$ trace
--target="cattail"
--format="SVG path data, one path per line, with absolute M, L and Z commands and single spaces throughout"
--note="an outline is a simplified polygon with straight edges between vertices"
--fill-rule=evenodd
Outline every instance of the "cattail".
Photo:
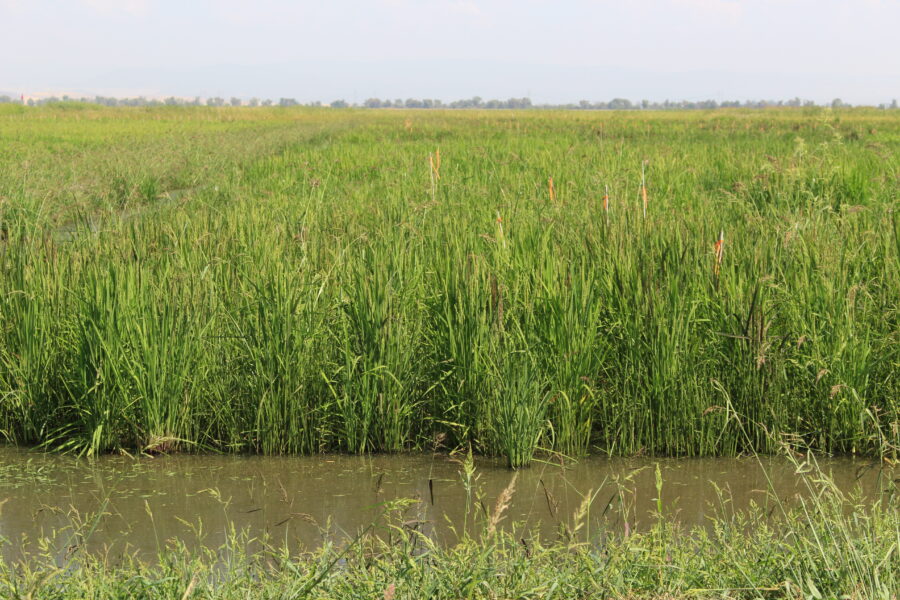
M 608 184 L 605 187 L 605 193 L 603 197 L 603 209 L 606 217 L 607 225 L 609 220 L 609 201 Z
M 548 181 L 549 198 L 552 203 L 556 200 L 556 196 L 553 178 L 549 176 Z
M 724 230 L 720 230 L 720 233 L 718 239 L 715 244 L 715 258 L 714 273 L 717 279 L 719 276 L 720 270 L 723 257 L 724 249 Z
M 492 273 L 490 277 L 491 291 L 491 301 L 492 305 L 496 311 L 498 328 L 503 332 L 504 314 L 504 304 L 502 290 L 496 274 Z

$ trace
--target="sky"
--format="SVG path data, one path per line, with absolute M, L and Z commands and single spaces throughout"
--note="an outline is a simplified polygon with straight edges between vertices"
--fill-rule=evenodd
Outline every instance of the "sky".
M 33 95 L 62 92 L 77 95 L 294 98 L 302 102 L 336 100 L 362 102 L 367 98 L 436 98 L 446 101 L 475 96 L 490 98 L 530 97 L 533 101 L 556 103 L 607 100 L 618 97 L 633 100 L 728 100 L 804 98 L 824 102 L 837 98 L 856 104 L 879 104 L 900 96 L 900 0 L 186 0 L 0 0 L 0 93 Z

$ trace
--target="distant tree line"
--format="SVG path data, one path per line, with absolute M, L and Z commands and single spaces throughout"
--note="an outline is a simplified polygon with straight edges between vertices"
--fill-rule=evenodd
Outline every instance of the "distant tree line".
M 645 100 L 637 102 L 622 98 L 593 102 L 584 99 L 577 103 L 559 104 L 535 104 L 527 97 L 502 100 L 492 99 L 488 101 L 476 96 L 469 99 L 458 100 L 446 103 L 438 99 L 389 99 L 369 98 L 360 104 L 350 103 L 340 98 L 326 105 L 335 108 L 360 107 L 369 108 L 442 109 L 541 109 L 574 110 L 706 110 L 722 108 L 816 107 L 829 106 L 836 108 L 854 106 L 837 98 L 825 105 L 797 97 L 789 100 L 771 100 L 719 101 L 713 100 L 691 101 L 686 100 L 674 101 L 666 100 L 662 102 Z M 100 96 L 75 98 L 65 95 L 61 97 L 29 98 L 23 102 L 22 97 L 0 95 L 0 103 L 12 103 L 36 106 L 62 102 L 78 102 L 109 106 L 133 106 L 137 107 L 170 106 L 250 107 L 267 106 L 291 107 L 296 106 L 320 107 L 325 105 L 319 101 L 302 103 L 293 98 L 281 98 L 277 100 L 255 98 L 245 99 L 234 97 L 229 98 L 215 97 L 186 99 L 172 96 L 164 99 L 132 98 L 119 98 Z M 883 109 L 898 109 L 898 99 L 882 104 L 877 107 Z

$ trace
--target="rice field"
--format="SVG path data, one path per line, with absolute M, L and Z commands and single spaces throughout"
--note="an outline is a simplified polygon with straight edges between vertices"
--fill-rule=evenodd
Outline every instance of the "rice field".
M 900 119 L 893 111 L 812 109 L 667 112 L 438 111 L 210 108 L 111 109 L 64 105 L 36 108 L 0 105 L 0 430 L 7 441 L 76 453 L 198 451 L 278 453 L 373 452 L 466 448 L 522 466 L 546 453 L 692 456 L 775 452 L 783 440 L 823 452 L 896 458 L 900 437 Z

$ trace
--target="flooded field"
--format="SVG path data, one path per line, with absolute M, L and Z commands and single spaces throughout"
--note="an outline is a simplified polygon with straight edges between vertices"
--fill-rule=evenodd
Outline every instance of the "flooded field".
M 287 545 L 293 550 L 317 548 L 324 540 L 349 537 L 372 523 L 382 523 L 386 502 L 410 499 L 396 519 L 443 544 L 455 541 L 466 526 L 471 534 L 479 515 L 492 512 L 498 495 L 509 486 L 513 473 L 497 462 L 478 458 L 468 494 L 462 462 L 446 455 L 405 455 L 284 457 L 175 455 L 152 458 L 105 457 L 91 461 L 4 447 L 0 451 L 0 535 L 4 539 L 3 556 L 17 558 L 35 549 L 35 539 L 51 538 L 60 557 L 84 548 L 94 552 L 130 551 L 151 556 L 175 538 L 192 547 L 219 548 L 233 531 L 245 531 L 251 539 Z M 781 459 L 611 459 L 593 457 L 563 466 L 538 462 L 517 474 L 512 503 L 503 521 L 504 526 L 538 527 L 550 538 L 567 535 L 586 497 L 593 498 L 584 523 L 593 531 L 640 530 L 653 522 L 658 507 L 687 527 L 706 524 L 711 516 L 747 508 L 754 502 L 778 513 L 776 497 L 793 506 L 807 491 L 794 463 Z M 868 502 L 893 488 L 896 475 L 867 460 L 829 459 L 818 464 L 844 492 L 857 490 Z

